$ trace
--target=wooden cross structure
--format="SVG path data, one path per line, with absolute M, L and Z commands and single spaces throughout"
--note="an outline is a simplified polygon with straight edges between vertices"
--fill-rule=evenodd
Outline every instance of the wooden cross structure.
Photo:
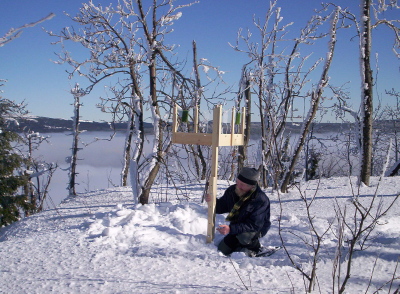
M 232 108 L 231 133 L 229 134 L 222 134 L 222 106 L 219 105 L 214 108 L 213 113 L 212 133 L 198 133 L 198 107 L 194 107 L 194 120 L 193 124 L 194 128 L 194 132 L 178 132 L 178 112 L 176 104 L 174 107 L 172 134 L 172 143 L 179 144 L 185 144 L 204 145 L 211 146 L 212 150 L 212 161 L 208 192 L 211 196 L 211 200 L 208 204 L 208 227 L 207 231 L 206 242 L 209 243 L 214 240 L 215 226 L 215 209 L 217 189 L 218 167 L 218 157 L 219 147 L 224 146 L 235 146 L 244 145 L 245 113 L 245 107 L 242 108 L 242 117 L 235 115 L 235 108 Z M 239 124 L 239 129 L 237 134 L 235 134 L 235 125 Z

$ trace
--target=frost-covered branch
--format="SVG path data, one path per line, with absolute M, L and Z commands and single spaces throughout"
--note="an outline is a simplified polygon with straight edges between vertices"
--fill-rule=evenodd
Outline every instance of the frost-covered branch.
M 52 19 L 55 15 L 54 13 L 50 13 L 49 15 L 35 22 L 29 23 L 21 26 L 17 28 L 12 28 L 2 37 L 0 37 L 0 47 L 1 47 L 15 39 L 21 36 L 23 29 L 33 27 L 47 20 L 48 20 Z

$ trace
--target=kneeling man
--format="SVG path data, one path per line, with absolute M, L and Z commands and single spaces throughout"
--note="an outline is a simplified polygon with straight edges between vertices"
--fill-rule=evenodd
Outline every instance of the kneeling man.
M 218 248 L 224 255 L 229 255 L 233 252 L 238 251 L 246 252 L 249 256 L 254 256 L 262 250 L 259 239 L 265 235 L 270 227 L 270 200 L 258 185 L 259 173 L 256 169 L 252 168 L 244 167 L 239 173 L 236 180 L 236 184 L 229 187 L 224 193 L 222 197 L 216 200 L 216 214 L 229 213 L 225 219 L 231 223 L 228 225 L 220 225 L 217 229 L 221 234 L 225 235 L 224 239 L 219 243 Z M 205 199 L 207 202 L 211 201 L 211 196 L 207 195 Z

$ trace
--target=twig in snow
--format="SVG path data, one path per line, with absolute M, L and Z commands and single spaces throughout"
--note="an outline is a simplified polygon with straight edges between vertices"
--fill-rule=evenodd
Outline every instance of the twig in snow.
M 246 290 L 250 290 L 249 289 L 245 284 L 242 279 L 239 273 L 234 265 L 234 264 L 231 258 L 229 257 L 228 257 L 230 261 L 238 276 Z

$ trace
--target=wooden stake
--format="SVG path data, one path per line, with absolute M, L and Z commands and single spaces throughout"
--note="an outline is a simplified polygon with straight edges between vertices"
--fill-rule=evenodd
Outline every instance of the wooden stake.
M 221 105 L 214 108 L 213 117 L 212 147 L 211 170 L 209 183 L 210 183 L 208 192 L 211 196 L 211 200 L 208 204 L 208 225 L 206 241 L 208 243 L 212 242 L 214 238 L 215 230 L 215 209 L 217 189 L 218 167 L 218 157 L 220 136 L 222 127 L 221 126 L 221 119 L 222 109 Z
M 198 118 L 199 114 L 198 105 L 196 105 L 194 109 L 194 133 L 198 133 Z

